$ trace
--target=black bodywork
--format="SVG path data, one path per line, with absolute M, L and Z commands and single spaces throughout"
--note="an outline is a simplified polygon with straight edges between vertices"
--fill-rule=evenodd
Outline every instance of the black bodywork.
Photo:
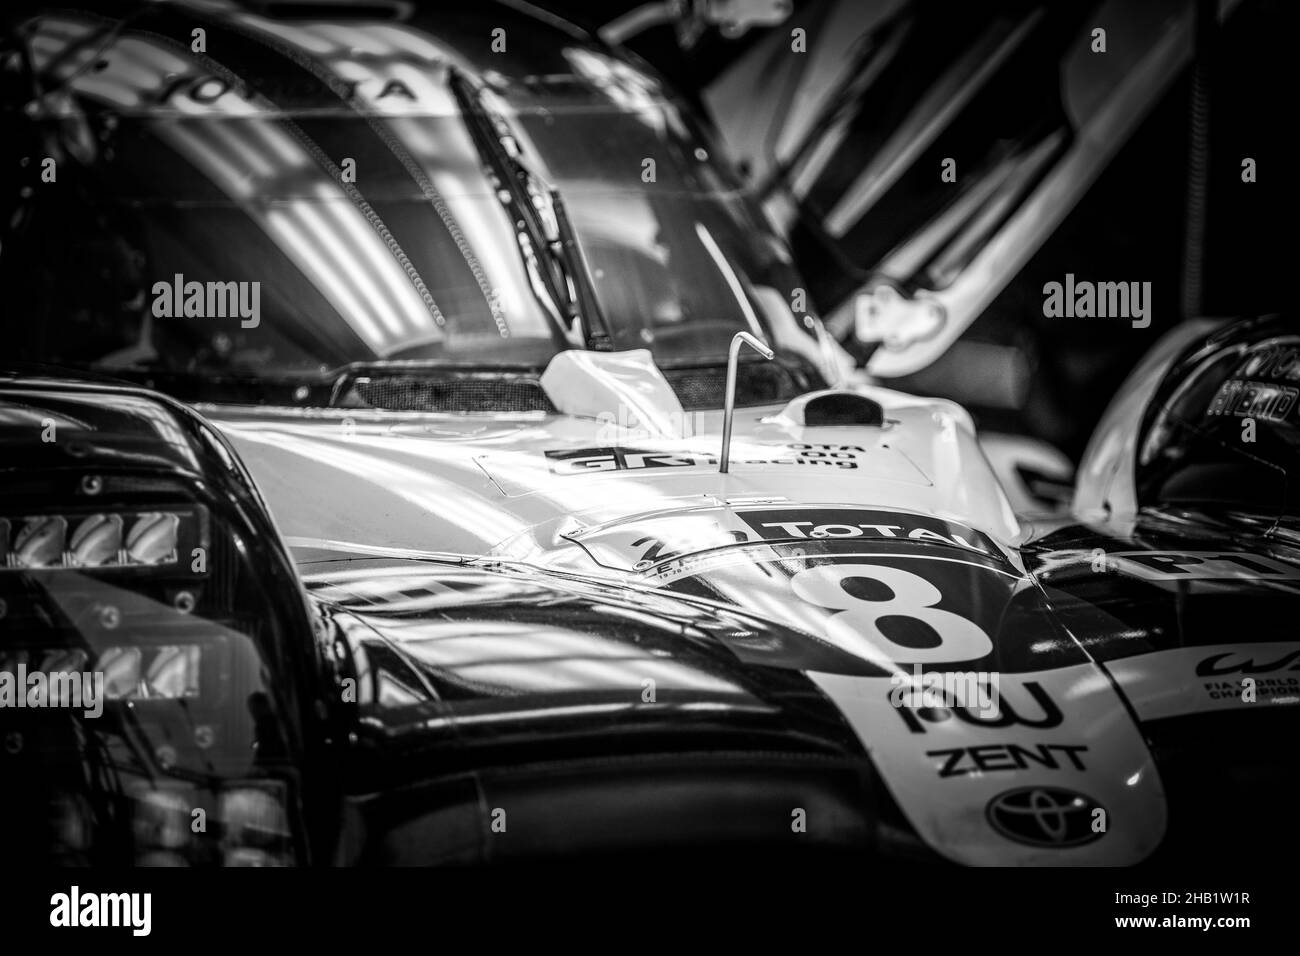
M 242 469 L 217 434 L 181 406 L 136 389 L 89 382 L 7 377 L 2 382 L 5 513 L 85 510 L 83 475 L 106 479 L 96 508 L 203 506 L 215 554 L 223 532 L 239 557 L 204 585 L 194 615 L 236 625 L 256 600 L 269 601 L 256 646 L 275 692 L 283 748 L 261 772 L 280 774 L 296 796 L 294 860 L 321 864 L 418 864 L 553 859 L 618 853 L 821 848 L 877 859 L 940 860 L 912 827 L 840 710 L 799 668 L 836 668 L 804 634 L 738 607 L 729 610 L 689 587 L 652 592 L 497 562 L 303 552 L 294 570 Z M 1021 552 L 1037 587 L 1016 593 L 1002 609 L 996 656 L 1000 669 L 1025 674 L 1091 659 L 1109 671 L 1133 657 L 1220 645 L 1193 662 L 1205 694 L 1236 693 L 1241 676 L 1257 678 L 1260 706 L 1151 717 L 1132 693 L 1125 702 L 1161 772 L 1170 815 L 1167 837 L 1152 860 L 1233 857 L 1245 846 L 1288 846 L 1282 826 L 1298 780 L 1289 742 L 1296 730 L 1300 656 L 1244 647 L 1293 640 L 1299 553 L 1287 518 L 1254 519 L 1185 503 L 1180 507 L 1147 505 L 1123 533 L 1102 520 L 1071 524 L 1041 534 Z M 4 753 L 6 811 L 31 819 L 55 819 L 38 809 L 74 780 L 87 737 L 132 737 L 111 702 L 101 725 L 64 713 L 7 711 L 5 732 L 43 743 Z M 54 569 L 3 572 L 6 644 L 96 643 L 90 626 L 54 614 L 71 606 Z M 1146 416 L 1162 422 L 1171 407 L 1198 443 L 1207 434 L 1180 405 L 1198 369 L 1219 368 L 1221 381 L 1281 341 L 1278 320 L 1242 324 L 1186 351 Z M 71 856 L 54 826 L 24 830 L 24 854 L 67 862 L 130 862 L 132 829 L 121 795 L 90 777 L 85 784 L 95 839 Z M 1247 572 L 1232 580 L 1206 580 L 1195 571 L 1213 553 Z M 174 580 L 140 573 L 129 589 L 145 599 L 172 594 Z M 40 442 L 41 422 L 55 416 L 67 429 L 58 443 Z M 141 752 L 117 756 L 119 772 L 138 773 Z M 148 731 L 180 740 L 174 716 Z M 151 773 L 165 777 L 186 765 L 184 753 Z M 807 831 L 791 829 L 791 807 L 807 811 Z M 77 571 L 85 591 L 111 574 Z M 1135 565 L 1166 576 L 1155 581 L 1132 572 Z

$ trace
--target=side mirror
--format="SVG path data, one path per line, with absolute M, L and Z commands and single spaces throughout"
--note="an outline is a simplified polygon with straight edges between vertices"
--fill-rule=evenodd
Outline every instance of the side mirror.
M 792 11 L 792 0 L 704 0 L 704 19 L 718 27 L 722 35 L 729 40 L 739 38 L 752 27 L 773 26 L 784 21 Z
M 854 299 L 854 335 L 862 343 L 880 343 L 887 349 L 900 349 L 934 336 L 945 323 L 945 311 L 940 302 L 922 293 L 914 297 L 906 295 L 891 285 L 880 284 L 859 292 Z

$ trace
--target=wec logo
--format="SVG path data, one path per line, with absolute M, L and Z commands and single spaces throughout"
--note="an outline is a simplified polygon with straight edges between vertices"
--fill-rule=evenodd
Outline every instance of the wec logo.
M 1197 676 L 1218 676 L 1230 674 L 1257 674 L 1270 673 L 1283 670 L 1300 671 L 1300 650 L 1285 653 L 1274 659 L 1257 661 L 1253 658 L 1231 653 L 1218 653 L 1199 662 L 1196 667 Z

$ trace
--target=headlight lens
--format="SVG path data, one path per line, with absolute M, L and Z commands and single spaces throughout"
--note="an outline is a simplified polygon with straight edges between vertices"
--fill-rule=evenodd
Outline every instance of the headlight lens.
M 113 563 L 117 559 L 122 546 L 123 520 L 120 515 L 96 514 L 82 521 L 70 537 L 68 548 L 72 561 L 80 567 L 99 567 Z
M 11 559 L 13 566 L 23 568 L 42 568 L 54 566 L 61 562 L 67 529 L 67 520 L 58 516 L 46 516 L 22 520 L 21 526 L 12 543 Z
M 207 514 L 198 507 L 178 510 L 80 514 L 53 514 L 0 518 L 0 570 L 145 568 L 175 566 L 180 573 L 196 573 L 187 559 L 194 548 L 202 548 L 206 539 Z

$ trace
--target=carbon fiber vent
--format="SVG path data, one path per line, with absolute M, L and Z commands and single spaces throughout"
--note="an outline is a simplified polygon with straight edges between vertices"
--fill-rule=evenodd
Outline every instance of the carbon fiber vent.
M 475 377 L 436 379 L 418 377 L 372 377 L 358 380 L 353 386 L 353 394 L 367 405 L 391 410 L 449 412 L 536 412 L 555 413 L 555 409 L 536 380 L 521 378 Z
M 809 383 L 800 381 L 800 377 L 788 368 L 776 363 L 741 363 L 737 372 L 736 406 L 744 406 L 783 403 L 810 389 Z M 708 366 L 695 368 L 664 369 L 663 373 L 685 410 L 715 409 L 723 407 L 726 381 L 726 366 Z

